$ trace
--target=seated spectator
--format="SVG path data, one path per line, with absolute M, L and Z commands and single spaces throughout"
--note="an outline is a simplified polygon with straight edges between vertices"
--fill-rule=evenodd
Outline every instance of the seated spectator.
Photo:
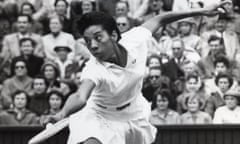
M 12 26 L 10 19 L 7 14 L 5 9 L 4 5 L 0 3 L 0 49 L 2 49 L 2 43 L 4 36 L 10 33 L 11 31 L 11 24 Z
M 12 96 L 13 106 L 12 108 L 7 110 L 0 113 L 0 125 L 9 126 L 24 126 L 35 125 L 39 125 L 39 119 L 36 115 L 36 114 L 30 111 L 27 107 L 29 100 L 28 94 L 26 92 L 22 91 L 16 91 Z
M 55 61 L 58 65 L 60 72 L 60 79 L 70 79 L 70 77 L 73 72 L 67 70 L 69 69 L 73 69 L 74 66 L 76 66 L 78 65 L 74 65 L 74 64 L 73 60 L 71 60 L 67 59 L 68 55 L 72 50 L 67 46 L 56 46 L 54 49 L 55 53 L 56 51 L 57 57 L 55 60 Z
M 30 32 L 29 33 L 29 28 L 31 24 L 32 20 L 32 18 L 28 15 L 19 15 L 17 19 L 17 27 L 18 31 L 14 33 L 9 34 L 4 37 L 3 43 L 3 47 L 1 52 L 1 56 L 4 57 L 4 61 L 10 61 L 15 57 L 20 55 L 19 40 L 23 38 L 31 38 L 36 42 L 36 46 L 33 53 L 34 53 L 34 55 L 42 57 L 44 56 L 43 45 L 40 35 Z
M 212 95 L 210 94 L 216 92 L 221 93 L 221 91 L 216 85 L 215 80 L 217 75 L 221 73 L 226 73 L 230 75 L 230 76 L 234 76 L 233 71 L 232 69 L 233 65 L 230 66 L 230 63 L 228 59 L 224 56 L 219 56 L 219 58 L 218 56 L 214 62 L 214 74 L 213 78 L 207 79 L 205 79 L 205 89 L 208 94 L 208 95 Z M 237 78 L 233 77 L 233 83 L 230 89 L 233 89 L 238 86 Z
M 150 67 L 148 76 L 147 77 L 143 84 L 142 92 L 144 97 L 150 102 L 152 102 L 154 98 L 154 93 L 157 89 L 162 88 L 169 88 L 170 86 L 170 82 L 169 78 L 166 78 L 168 77 L 162 75 L 161 67 L 157 66 L 153 67 Z M 171 104 L 170 106 L 172 106 Z
M 122 16 L 127 18 L 129 22 L 130 26 L 131 27 L 139 25 L 141 23 L 140 21 L 129 16 L 129 5 L 127 1 L 125 1 L 121 0 L 117 2 L 115 8 L 115 15 L 116 19 L 118 17 L 122 17 Z
M 56 63 L 51 61 L 47 61 L 42 67 L 41 70 L 41 74 L 43 75 L 47 82 L 47 93 L 48 93 L 54 90 L 62 92 L 63 95 L 66 96 L 68 95 L 70 91 L 69 86 L 62 82 L 58 80 L 60 75 L 60 72 L 58 67 Z
M 131 30 L 131 27 L 129 19 L 125 16 L 120 16 L 115 18 L 117 23 L 118 28 L 121 34 L 122 33 L 123 33 L 129 30 L 130 28 Z
M 55 47 L 58 46 L 62 46 L 66 45 L 70 47 L 72 51 L 69 55 L 68 58 L 72 60 L 75 52 L 74 45 L 75 47 L 75 41 L 72 35 L 68 33 L 62 31 L 63 23 L 60 18 L 61 17 L 55 16 L 51 18 L 50 19 L 49 27 L 51 32 L 51 33 L 48 34 L 44 36 L 43 37 L 44 51 L 46 55 L 47 60 L 48 59 L 53 60 L 57 58 L 56 52 L 54 50 Z
M 182 19 L 178 21 L 177 22 L 177 29 L 178 35 L 183 41 L 185 47 L 185 51 L 192 55 L 196 56 L 197 59 L 197 56 L 200 60 L 200 54 L 198 48 L 199 48 L 200 38 L 201 40 L 200 36 L 197 35 L 193 33 L 193 29 L 196 24 L 196 21 L 192 18 L 184 18 L 186 19 Z
M 80 18 L 83 14 L 91 12 L 96 11 L 98 10 L 97 6 L 98 0 L 97 1 L 95 0 L 73 0 L 70 5 L 70 16 L 73 23 L 72 34 L 73 34 L 75 38 L 80 38 L 81 36 L 78 32 L 77 24 L 76 24 L 78 19 L 80 19 Z
M 200 96 L 194 95 L 193 96 L 186 98 L 186 100 L 185 102 L 187 106 L 187 112 L 182 114 L 180 117 L 180 124 L 210 124 L 212 123 L 212 119 L 210 115 L 207 113 L 200 110 L 203 104 L 201 101 Z
M 36 47 L 36 43 L 33 39 L 29 38 L 23 38 L 19 40 L 20 51 L 21 55 L 14 58 L 13 58 L 12 62 L 16 61 L 18 59 L 24 59 L 26 62 L 27 63 L 28 75 L 33 78 L 34 77 L 39 74 L 42 64 L 43 66 L 44 60 L 42 57 L 35 56 L 33 53 Z
M 161 67 L 162 63 L 162 58 L 159 56 L 161 55 L 153 54 L 151 55 L 147 58 L 146 67 L 147 65 L 146 69 L 147 67 L 146 72 L 146 77 L 149 73 L 149 68 L 152 67 Z
M 158 126 L 159 125 L 173 124 L 177 124 L 179 121 L 179 114 L 173 110 L 169 108 L 169 105 L 171 105 L 171 101 L 172 103 L 170 92 L 167 90 L 160 90 L 160 89 L 154 93 L 156 98 L 154 102 L 153 101 L 154 108 L 152 112 L 151 113 L 150 119 L 149 119 L 151 124 Z
M 18 58 L 20 59 L 16 59 L 12 64 L 12 68 L 11 72 L 13 76 L 12 77 L 7 79 L 4 81 L 2 91 L 1 90 L 2 103 L 4 107 L 5 108 L 9 108 L 12 104 L 12 99 L 11 97 L 16 91 L 21 90 L 25 91 L 29 94 L 31 94 L 32 90 L 32 78 L 27 75 L 28 71 L 27 67 L 27 63 L 24 59 Z
M 201 36 L 203 41 L 205 41 L 205 45 L 203 44 L 201 49 L 202 51 L 202 57 L 207 56 L 208 53 L 210 49 L 207 47 L 207 43 L 206 42 L 208 42 L 211 36 L 211 35 L 215 35 L 221 39 L 224 47 L 224 50 L 228 59 L 238 61 L 238 59 L 236 59 L 236 55 L 239 50 L 240 46 L 239 40 L 237 35 L 236 32 L 227 29 L 227 24 L 233 19 L 225 14 L 221 14 L 218 19 L 214 26 L 214 29 L 204 32 Z
M 215 79 L 215 83 L 220 90 L 220 92 L 215 92 L 211 93 L 210 97 L 207 99 L 206 104 L 205 111 L 211 115 L 213 118 L 213 115 L 216 109 L 221 106 L 225 105 L 225 101 L 224 101 L 223 97 L 228 90 L 230 90 L 230 89 L 233 84 L 233 78 L 227 74 L 223 74 L 221 73 L 217 75 Z
M 215 124 L 239 124 L 240 122 L 240 106 L 238 105 L 239 101 L 240 94 L 239 91 L 233 90 L 229 90 L 229 91 L 225 93 L 224 98 L 223 96 L 226 105 L 222 106 L 217 108 L 214 115 L 213 122 Z
M 45 123 L 44 122 L 47 116 L 52 115 L 54 115 L 60 111 L 64 104 L 64 97 L 61 92 L 57 91 L 50 91 L 52 92 L 48 93 L 48 107 L 41 116 L 40 121 L 41 123 Z
M 165 12 L 165 10 L 163 8 L 164 3 L 163 0 L 148 0 L 148 8 L 146 12 L 142 17 L 142 21 L 146 21 L 155 16 L 161 13 L 161 14 Z
M 208 46 L 210 47 L 210 51 L 208 52 L 207 56 L 201 55 L 202 57 L 200 61 L 198 62 L 198 66 L 201 74 L 203 78 L 212 78 L 210 77 L 214 76 L 214 62 L 218 56 L 226 55 L 225 54 L 225 52 L 223 42 L 220 38 L 212 34 L 208 40 Z
M 48 105 L 48 101 L 46 92 L 47 88 L 47 83 L 46 79 L 42 76 L 38 75 L 39 76 L 34 77 L 32 86 L 33 88 L 33 94 L 30 96 L 29 109 L 34 112 L 39 116 L 47 109 Z
M 177 112 L 181 114 L 186 112 L 188 109 L 187 105 L 186 104 L 186 99 L 194 95 L 197 96 L 199 96 L 199 100 L 200 99 L 202 104 L 203 104 L 201 108 L 200 106 L 200 110 L 204 110 L 205 103 L 206 99 L 204 88 L 201 78 L 196 74 L 191 74 L 186 77 L 185 87 L 183 93 L 177 97 Z
M 162 74 L 166 76 L 170 79 L 171 84 L 171 88 L 170 86 L 172 92 L 176 97 L 181 93 L 183 92 L 184 83 L 185 75 L 183 70 L 182 69 L 182 65 L 188 62 L 189 61 L 191 61 L 184 52 L 185 49 L 182 40 L 178 38 L 172 40 L 172 53 L 173 57 L 166 63 L 162 65 Z
M 36 12 L 35 8 L 33 4 L 29 2 L 23 2 L 20 9 L 20 14 L 27 15 L 31 16 L 32 20 L 32 22 L 30 28 L 30 32 L 31 32 L 41 35 L 43 34 L 43 25 L 34 17 L 34 13 Z M 17 22 L 13 23 L 12 27 L 12 31 L 15 32 L 17 31 L 17 23 L 15 23 Z

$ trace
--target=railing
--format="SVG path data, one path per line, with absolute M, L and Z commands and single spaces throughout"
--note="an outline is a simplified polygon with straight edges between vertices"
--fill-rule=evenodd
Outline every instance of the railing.
M 167 126 L 158 126 L 158 133 L 156 139 L 155 144 L 240 144 L 240 125 L 171 125 Z M 41 127 L 0 127 L 0 144 L 27 144 L 27 141 L 33 136 L 39 132 L 44 129 Z M 67 139 L 68 135 L 68 131 L 69 130 L 65 129 L 42 144 L 66 144 Z

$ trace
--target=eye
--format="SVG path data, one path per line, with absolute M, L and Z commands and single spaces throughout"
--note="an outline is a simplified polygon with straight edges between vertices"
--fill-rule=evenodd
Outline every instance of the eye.
M 102 36 L 100 35 L 98 35 L 94 38 L 98 41 L 101 41 L 102 40 Z

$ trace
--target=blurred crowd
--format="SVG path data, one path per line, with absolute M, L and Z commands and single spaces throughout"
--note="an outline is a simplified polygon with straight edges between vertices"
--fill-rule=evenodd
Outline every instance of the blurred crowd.
M 156 15 L 165 13 L 169 11 L 183 11 L 206 7 L 222 0 L 0 0 L 0 125 L 13 125 L 17 126 L 40 125 L 46 116 L 55 114 L 60 111 L 66 99 L 73 93 L 77 91 L 81 81 L 81 72 L 91 55 L 86 46 L 85 40 L 78 32 L 78 21 L 83 14 L 95 11 L 102 11 L 111 14 L 115 19 L 120 32 L 124 33 L 133 27 L 138 26 Z M 200 16 L 183 19 L 160 28 L 148 42 L 149 55 L 146 65 L 146 73 L 142 90 L 144 96 L 152 106 L 152 113 L 150 117 L 150 122 L 155 125 L 178 124 L 217 124 L 240 123 L 240 108 L 238 104 L 240 99 L 240 7 L 240 3 L 236 0 L 224 6 L 225 13 L 210 17 Z

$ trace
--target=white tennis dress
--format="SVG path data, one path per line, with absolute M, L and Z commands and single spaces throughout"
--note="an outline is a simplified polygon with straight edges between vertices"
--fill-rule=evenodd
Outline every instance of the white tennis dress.
M 85 107 L 78 112 L 70 116 L 70 122 L 69 127 L 70 131 L 70 135 L 68 140 L 68 144 L 76 144 L 84 141 L 90 138 L 96 138 L 103 144 L 149 144 L 154 141 L 156 130 L 148 121 L 151 112 L 150 105 L 142 95 L 141 91 L 143 79 L 145 71 L 145 67 L 147 56 L 147 42 L 152 37 L 151 33 L 148 29 L 141 27 L 136 27 L 122 35 L 122 39 L 118 42 L 124 47 L 125 47 L 128 53 L 127 60 L 127 64 L 124 68 L 117 65 L 105 62 L 101 63 L 92 57 L 90 59 L 82 73 L 82 79 L 91 79 L 96 85 Z

